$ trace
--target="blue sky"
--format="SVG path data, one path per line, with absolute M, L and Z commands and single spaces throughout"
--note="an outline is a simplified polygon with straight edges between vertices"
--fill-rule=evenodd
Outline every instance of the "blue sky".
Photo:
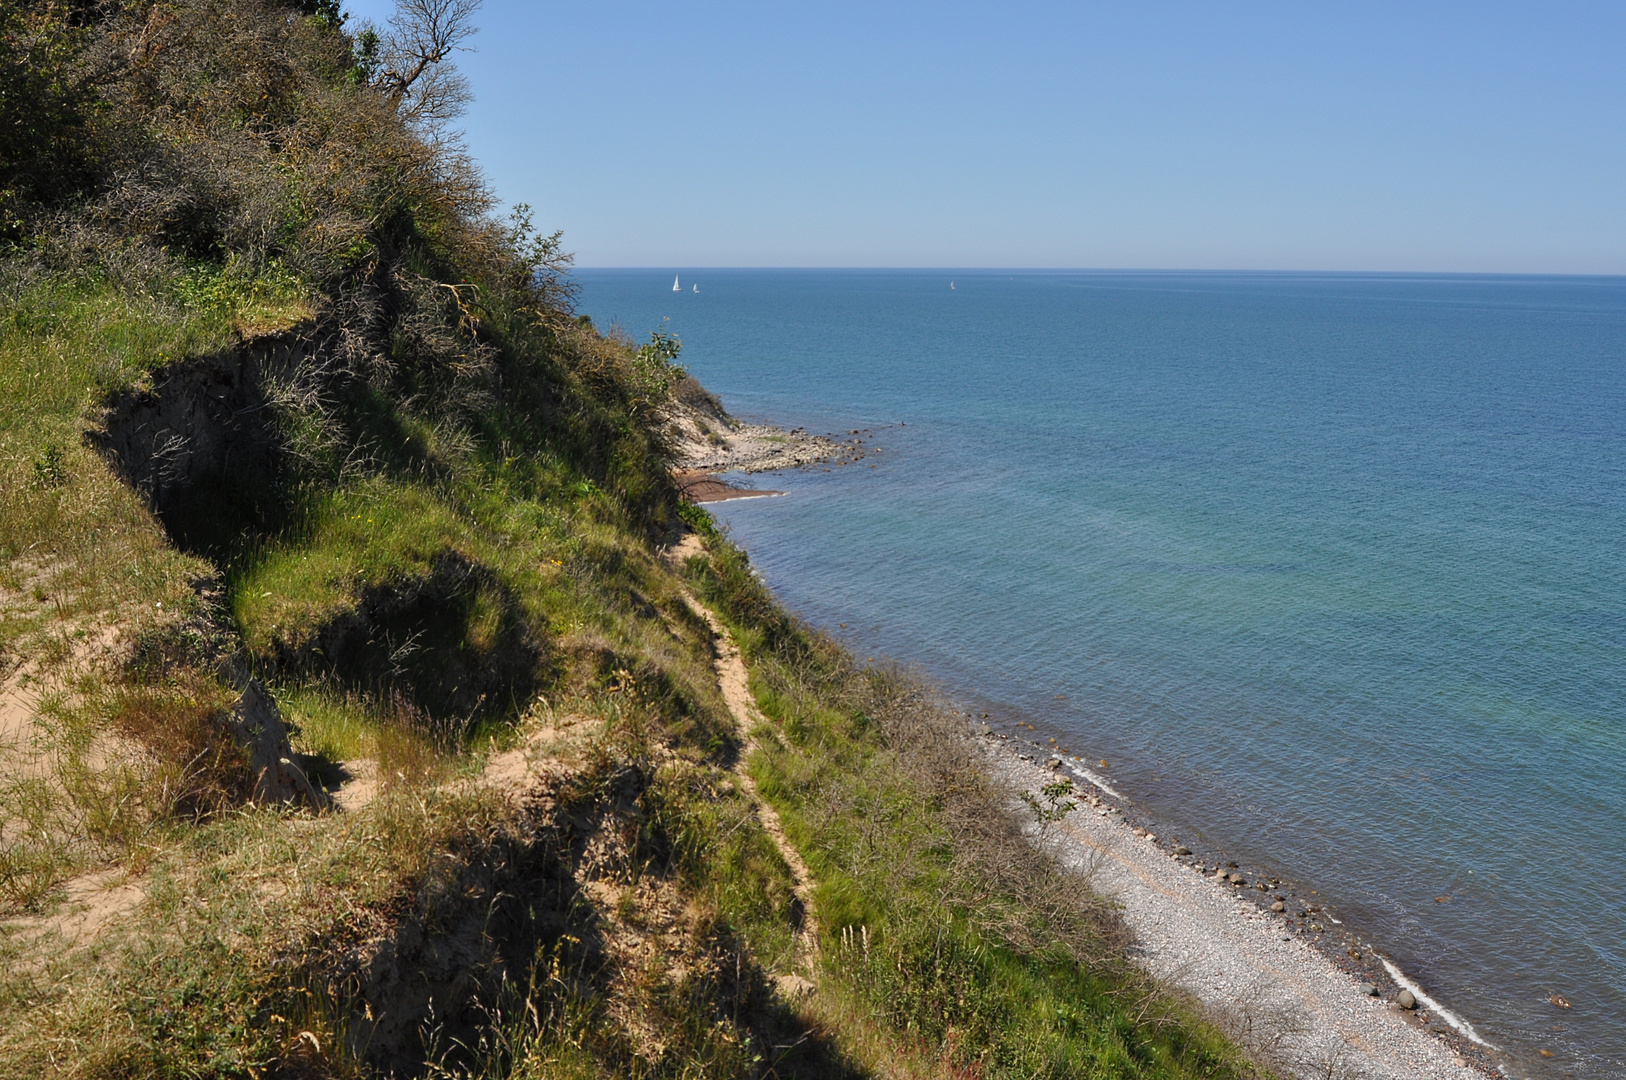
M 1215 2 L 932 4 L 533 3 L 485 0 L 472 53 L 460 57 L 477 97 L 461 126 L 502 199 L 533 204 L 540 225 L 562 229 L 581 266 L 822 266 L 1211 268 L 1626 273 L 1626 4 L 1268 4 Z M 388 0 L 351 0 L 352 15 L 380 19 L 394 8 Z

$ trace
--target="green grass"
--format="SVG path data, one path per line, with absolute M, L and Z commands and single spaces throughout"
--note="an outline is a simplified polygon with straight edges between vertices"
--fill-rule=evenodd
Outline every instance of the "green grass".
M 35 192 L 37 217 L 7 216 L 0 293 L 0 680 L 35 679 L 37 720 L 0 762 L 0 1076 L 349 1078 L 425 1072 L 435 1077 L 1228 1077 L 1245 1070 L 1213 1032 L 1156 993 L 1125 963 L 1112 914 L 1032 849 L 914 686 L 869 670 L 788 618 L 700 508 L 678 503 L 656 414 L 681 378 L 677 340 L 658 330 L 644 347 L 571 317 L 567 255 L 527 219 L 492 220 L 493 194 L 451 143 L 429 142 L 357 68 L 351 40 L 330 20 L 267 8 L 177 0 L 143 30 L 144 61 L 77 88 L 94 128 L 57 131 L 81 188 Z M 217 425 L 221 447 L 154 510 L 90 446 L 110 404 L 150 390 L 162 367 L 228 360 L 257 336 L 300 326 L 299 347 L 213 371 L 261 401 Z M 715 683 L 711 633 L 658 553 L 685 523 L 709 546 L 689 576 L 737 631 L 768 723 L 747 766 L 813 872 L 822 937 L 817 996 L 791 1004 L 772 987 L 801 957 L 791 874 L 733 773 L 742 744 Z M 244 666 L 276 696 L 308 769 L 326 783 L 371 769 L 373 800 L 346 813 L 251 805 L 247 758 L 224 723 Z M 68 878 L 95 870 L 130 878 L 141 898 L 85 943 L 60 939 Z M 149 155 L 152 202 L 188 207 L 161 222 L 118 213 L 132 146 Z M 124 48 L 101 9 L 58 26 L 66 47 Z M 487 761 L 514 752 L 538 756 L 524 789 L 481 787 Z
M 729 618 L 751 663 L 754 692 L 768 722 L 749 768 L 813 873 L 821 922 L 828 1017 L 852 1027 L 855 1013 L 905 1047 L 984 1077 L 1210 1077 L 1251 1075 L 1252 1067 L 1194 1013 L 1157 991 L 1124 960 L 1114 913 L 1042 857 L 1022 836 L 1001 795 L 988 787 L 962 745 L 954 717 L 937 711 L 910 681 L 854 665 L 851 656 L 792 622 L 751 574 L 743 554 L 713 532 L 706 538 L 711 557 L 692 561 L 689 574 L 703 596 Z
M 140 676 L 88 674 L 49 704 L 58 780 L 9 788 L 2 800 L 12 821 L 34 813 L 49 843 L 5 845 L 0 872 L 13 908 L 48 912 L 64 875 L 106 865 L 141 871 L 146 906 L 87 955 L 38 959 L 21 937 L 5 943 L 19 972 L 0 994 L 0 1072 L 246 1077 L 287 1059 L 305 1030 L 323 1047 L 316 1076 L 365 1075 L 370 1020 L 393 999 L 346 974 L 344 952 L 378 936 L 454 934 L 505 889 L 534 898 L 527 916 L 471 953 L 482 1023 L 424 1034 L 420 1053 L 444 1076 L 749 1076 L 770 1064 L 782 1076 L 930 1075 L 1187 1077 L 1240 1074 L 1222 1041 L 1166 1002 L 1135 1016 L 1136 984 L 1086 911 L 1054 927 L 966 852 L 942 803 L 888 735 L 910 688 L 867 672 L 790 621 L 694 507 L 676 513 L 707 536 L 713 557 L 694 579 L 733 624 L 749 656 L 768 725 L 750 769 L 812 869 L 823 936 L 820 995 L 795 1009 L 775 997 L 769 980 L 797 963 L 791 876 L 726 767 L 738 744 L 713 682 L 707 633 L 652 550 L 639 501 L 650 496 L 639 455 L 592 463 L 563 442 L 517 442 L 533 420 L 499 413 L 461 444 L 406 412 L 395 427 L 421 433 L 417 459 L 298 491 L 286 521 L 211 561 L 177 552 L 144 506 L 77 440 L 107 384 L 66 392 L 109 336 L 60 334 L 24 320 L 5 345 L 22 356 L 30 333 L 76 356 L 6 389 L 41 407 L 26 421 L 7 409 L 10 467 L 31 480 L 8 497 L 34 517 L 8 525 L 9 642 L 32 658 L 56 632 L 65 673 L 85 614 L 99 611 L 170 658 Z M 382 781 L 375 804 L 341 819 L 234 807 L 212 775 L 173 772 L 210 745 L 195 720 L 220 706 L 218 685 L 189 667 L 176 628 L 205 614 L 191 580 L 220 575 L 228 627 L 278 695 L 296 743 L 319 770 L 368 758 Z M 466 788 L 485 754 L 568 712 L 594 730 L 579 770 L 546 820 Z M 226 325 L 169 310 L 127 308 L 115 333 L 158 352 L 117 368 L 125 386 L 176 350 L 214 350 L 230 339 Z M 122 732 L 156 750 L 137 769 L 92 767 L 96 741 Z M 610 934 L 646 935 L 663 943 L 648 966 L 629 970 L 605 959 Z M 494 670 L 516 694 L 472 705 L 446 691 L 447 681 Z M 347 618 L 371 628 L 349 661 L 324 655 Z M 608 855 L 573 838 L 584 819 L 614 840 Z M 620 899 L 605 909 L 579 890 L 606 881 Z M 80 311 L 117 311 L 108 296 L 89 295 Z
M 434 556 L 448 550 L 470 551 L 482 538 L 475 527 L 429 491 L 381 479 L 365 482 L 357 488 L 318 495 L 305 510 L 307 524 L 286 541 L 269 544 L 233 573 L 229 591 L 233 615 L 250 649 L 259 652 L 302 641 L 323 624 L 353 609 L 361 592 L 428 576 Z
M 0 587 L 26 594 L 8 603 L 0 629 L 0 649 L 42 627 L 27 601 L 50 602 L 51 614 L 64 621 L 118 611 L 121 619 L 159 604 L 187 606 L 194 591 L 185 583 L 206 568 L 171 547 L 138 498 L 114 478 L 81 437 L 108 395 L 138 385 L 151 370 L 183 357 L 206 354 L 235 344 L 244 313 L 261 323 L 298 319 L 308 312 L 297 292 L 255 293 L 259 298 L 245 308 L 229 289 L 200 304 L 129 294 L 103 282 L 49 279 L 0 302 L 0 508 Z

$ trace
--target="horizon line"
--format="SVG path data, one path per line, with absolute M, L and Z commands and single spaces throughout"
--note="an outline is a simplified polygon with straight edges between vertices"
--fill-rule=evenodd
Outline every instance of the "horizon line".
M 1578 278 L 1601 279 L 1626 278 L 1626 272 L 1572 271 L 1517 271 L 1316 269 L 1088 267 L 959 266 L 955 267 L 917 266 L 770 265 L 766 264 L 711 265 L 650 264 L 572 266 L 572 271 L 606 271 L 684 273 L 723 271 L 813 272 L 820 271 L 860 272 L 897 272 L 955 274 L 1023 273 L 1030 274 L 1058 273 L 1137 274 L 1347 276 L 1516 278 Z

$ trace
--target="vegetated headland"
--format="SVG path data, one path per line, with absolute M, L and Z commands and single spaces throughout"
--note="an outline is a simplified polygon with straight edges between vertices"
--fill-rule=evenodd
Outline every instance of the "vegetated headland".
M 89 4 L 30 0 L 0 15 L 0 805 L 0 1075 L 258 1077 L 956 1076 L 1247 1077 L 1305 1072 L 1259 1015 L 1246 1026 L 1146 973 L 1120 908 L 1094 891 L 1048 838 L 1074 799 L 1051 778 L 1021 801 L 966 720 L 901 673 L 864 665 L 783 611 L 702 508 L 680 496 L 680 402 L 696 403 L 670 336 L 639 343 L 573 315 L 568 255 L 521 210 L 508 218 L 446 126 L 467 93 L 446 60 L 473 25 L 467 0 L 406 0 L 390 29 L 349 33 L 333 1 L 194 0 Z M 700 442 L 737 429 L 718 405 Z

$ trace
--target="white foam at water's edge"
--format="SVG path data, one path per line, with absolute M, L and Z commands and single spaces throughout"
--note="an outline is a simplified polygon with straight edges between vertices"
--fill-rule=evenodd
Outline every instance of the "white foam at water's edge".
M 1081 778 L 1086 780 L 1107 794 L 1115 798 L 1124 799 L 1122 795 L 1114 789 L 1102 778 L 1088 769 L 1069 763 L 1067 768 Z
M 1492 1049 L 1498 1049 L 1479 1036 L 1470 1023 L 1448 1009 L 1432 998 L 1388 959 L 1380 957 L 1382 964 L 1394 980 L 1405 989 L 1411 992 L 1419 1003 L 1426 1006 L 1453 1028 L 1474 1043 Z

